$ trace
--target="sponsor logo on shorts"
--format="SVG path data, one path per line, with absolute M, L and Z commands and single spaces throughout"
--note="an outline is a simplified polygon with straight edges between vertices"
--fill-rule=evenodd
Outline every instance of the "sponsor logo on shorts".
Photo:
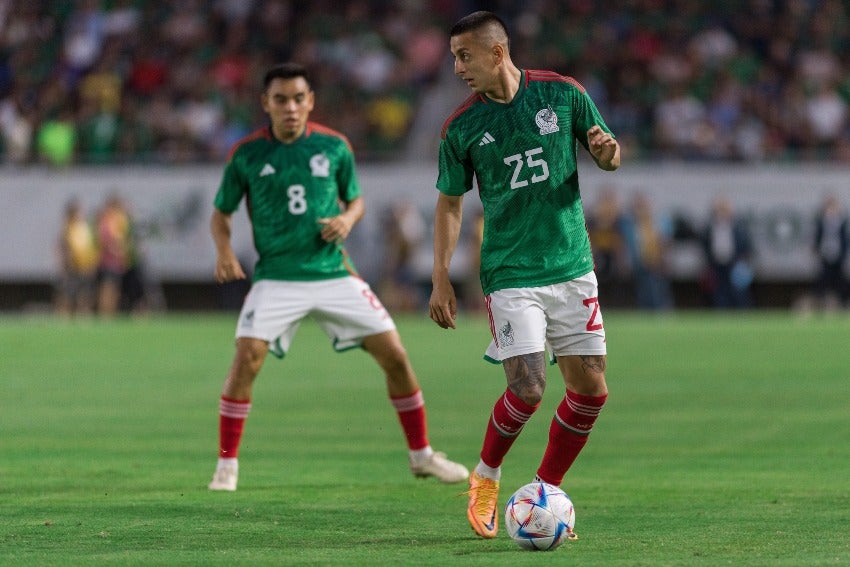
M 251 311 L 246 312 L 242 318 L 241 327 L 252 327 L 254 320 L 254 310 L 249 310 Z

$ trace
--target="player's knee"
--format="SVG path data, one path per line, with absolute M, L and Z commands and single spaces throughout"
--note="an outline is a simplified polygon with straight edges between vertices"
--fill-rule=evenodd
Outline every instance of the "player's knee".
M 513 393 L 519 397 L 522 401 L 531 406 L 536 406 L 542 401 L 543 397 L 544 388 L 539 386 L 532 386 L 530 387 L 525 387 L 514 390 L 512 389 Z
M 240 370 L 237 374 L 257 374 L 261 368 L 267 352 L 267 346 L 254 342 L 240 344 L 237 349 L 236 354 L 235 366 Z
M 406 351 L 401 347 L 397 347 L 375 355 L 375 357 L 379 364 L 389 376 L 401 376 L 410 373 L 411 366 Z
M 546 382 L 544 377 L 527 377 L 526 379 L 518 380 L 511 380 L 509 383 L 510 390 L 520 399 L 527 404 L 532 406 L 536 406 L 542 401 L 545 390 Z

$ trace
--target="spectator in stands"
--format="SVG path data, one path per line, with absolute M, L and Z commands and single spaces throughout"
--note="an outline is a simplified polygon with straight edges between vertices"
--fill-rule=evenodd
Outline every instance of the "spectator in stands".
M 751 265 L 751 241 L 749 232 L 743 220 L 736 217 L 730 199 L 720 195 L 714 202 L 711 214 L 703 235 L 703 246 L 707 263 L 707 270 L 704 283 L 712 305 L 717 308 L 748 308 L 752 306 L 751 287 L 753 279 L 753 269 Z
M 588 231 L 592 247 L 595 269 L 600 285 L 609 284 L 623 278 L 625 266 L 627 262 L 625 244 L 622 232 L 624 221 L 620 206 L 618 195 L 613 187 L 605 186 L 599 191 L 599 195 L 588 217 Z
M 155 106 L 165 116 L 177 115 L 202 79 L 211 78 L 219 87 L 221 117 L 212 137 L 200 139 L 177 128 L 160 129 L 149 139 L 154 146 L 127 143 L 126 125 L 119 121 L 121 148 L 114 157 L 123 161 L 200 162 L 219 160 L 229 141 L 263 123 L 264 117 L 256 111 L 253 93 L 239 84 L 257 69 L 292 57 L 309 63 L 328 98 L 317 107 L 336 111 L 334 119 L 366 160 L 404 156 L 404 143 L 424 104 L 453 80 L 439 73 L 446 27 L 467 11 L 468 3 L 437 0 L 396 3 L 362 0 L 334 10 L 331 1 L 294 3 L 289 0 L 182 0 L 158 4 L 131 0 L 55 2 L 30 0 L 8 3 L 0 24 L 0 109 L 17 92 L 17 104 L 39 112 L 3 118 L 3 162 L 32 163 L 38 156 L 27 143 L 27 125 L 34 135 L 55 118 L 59 102 L 72 102 L 78 130 L 93 128 L 91 105 L 77 102 L 95 85 L 104 85 L 103 68 L 120 81 L 121 108 L 145 110 L 156 96 L 164 105 Z M 518 61 L 537 59 L 543 66 L 575 77 L 587 87 L 630 155 L 634 157 L 756 161 L 795 158 L 850 162 L 849 58 L 841 56 L 850 41 L 850 4 L 841 1 L 712 3 L 690 1 L 685 3 L 527 2 L 505 7 L 506 19 L 515 32 L 514 55 Z M 100 146 L 83 146 L 70 158 L 79 161 L 109 161 Z M 621 51 L 596 49 L 597 45 L 624 45 Z M 99 127 L 110 126 L 98 115 Z
M 64 219 L 58 243 L 59 266 L 60 270 L 57 292 L 56 308 L 58 313 L 65 316 L 87 314 L 92 312 L 95 279 L 98 262 L 98 252 L 93 230 L 84 216 L 80 202 L 75 198 L 66 205 Z
M 77 131 L 77 126 L 74 116 L 74 112 L 69 103 L 64 103 L 57 115 L 42 122 L 36 136 L 38 155 L 42 162 L 54 166 L 67 166 L 74 161 L 77 151 L 78 138 Z
M 824 308 L 830 310 L 842 304 L 847 298 L 847 279 L 844 270 L 850 244 L 850 237 L 847 213 L 842 207 L 838 199 L 833 195 L 829 195 L 824 200 L 816 218 L 814 241 L 814 250 L 819 262 L 819 271 L 814 289 L 816 297 Z
M 635 288 L 638 308 L 649 310 L 668 310 L 673 308 L 674 304 L 667 268 L 667 256 L 672 236 L 672 224 L 666 216 L 656 214 L 647 196 L 641 192 L 633 197 L 630 212 L 622 218 L 622 232 Z
M 112 317 L 119 311 L 123 280 L 129 266 L 130 260 L 129 238 L 130 222 L 121 199 L 116 195 L 111 195 L 106 201 L 100 213 L 97 224 L 97 234 L 100 251 L 100 260 L 98 268 L 98 312 L 101 317 Z
M 402 201 L 392 204 L 385 213 L 384 229 L 386 249 L 383 257 L 381 281 L 379 285 L 379 295 L 389 310 L 410 312 L 420 308 L 423 302 L 416 278 L 414 260 L 425 239 L 427 227 L 421 213 L 412 202 Z

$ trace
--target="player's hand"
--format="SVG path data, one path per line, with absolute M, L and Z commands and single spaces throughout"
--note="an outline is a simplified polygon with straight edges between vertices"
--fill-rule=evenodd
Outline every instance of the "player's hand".
M 333 242 L 340 243 L 347 238 L 354 224 L 343 215 L 339 215 L 334 217 L 317 219 L 317 221 L 322 227 L 320 234 L 323 240 L 327 242 Z
M 434 284 L 429 304 L 429 310 L 430 318 L 439 326 L 444 329 L 450 328 L 455 329 L 455 321 L 457 314 L 457 302 L 454 289 L 450 282 L 446 281 L 439 284 Z
M 224 283 L 236 280 L 246 279 L 246 275 L 238 260 L 234 254 L 230 253 L 226 254 L 218 254 L 214 273 L 215 281 L 219 283 Z
M 615 157 L 617 151 L 618 145 L 612 135 L 606 132 L 599 125 L 594 125 L 588 130 L 587 134 L 589 151 L 600 166 L 604 168 L 610 166 Z

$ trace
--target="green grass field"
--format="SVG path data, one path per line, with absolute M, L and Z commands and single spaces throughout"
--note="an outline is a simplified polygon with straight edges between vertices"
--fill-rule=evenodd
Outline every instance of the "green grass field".
M 502 531 L 494 541 L 477 539 L 466 523 L 464 487 L 414 479 L 408 472 L 404 442 L 375 364 L 362 351 L 335 354 L 315 324 L 305 322 L 286 360 L 269 359 L 258 380 L 240 456 L 240 487 L 236 493 L 210 493 L 206 488 L 216 460 L 218 394 L 231 354 L 235 315 L 168 316 L 154 319 L 79 322 L 3 317 L 0 325 L 0 565 L 478 565 L 483 566 L 570 565 L 593 566 L 728 565 L 797 566 L 850 564 L 850 356 L 850 317 L 797 318 L 784 312 L 735 315 L 692 313 L 658 317 L 610 311 L 607 315 L 610 399 L 584 452 L 568 475 L 564 486 L 576 504 L 579 539 L 547 554 L 522 551 Z M 501 369 L 480 360 L 489 333 L 484 319 L 462 318 L 456 331 L 441 331 L 423 316 L 396 319 L 426 394 L 432 445 L 472 467 L 492 404 L 505 387 Z M 505 460 L 500 503 L 535 473 L 553 410 L 564 390 L 554 367 L 545 401 Z

